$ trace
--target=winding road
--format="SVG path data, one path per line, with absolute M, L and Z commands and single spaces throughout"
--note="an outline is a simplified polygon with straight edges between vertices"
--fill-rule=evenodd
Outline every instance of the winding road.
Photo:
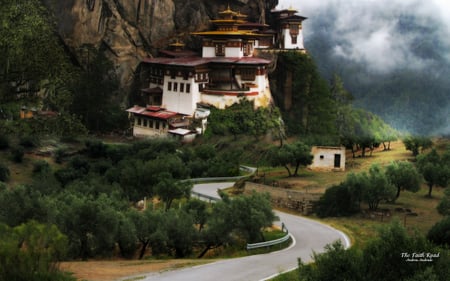
M 171 271 L 152 273 L 139 280 L 152 281 L 220 281 L 224 280 L 229 281 L 257 281 L 270 279 L 283 272 L 295 269 L 297 266 L 297 259 L 300 258 L 305 262 L 311 261 L 312 252 L 324 252 L 324 246 L 340 239 L 345 247 L 350 247 L 350 242 L 348 237 L 341 232 L 324 224 L 305 218 L 281 212 L 276 212 L 276 214 L 289 230 L 294 242 L 289 248 L 279 251 L 266 254 L 250 256 L 240 258 L 223 260 L 204 265 L 187 268 Z M 194 184 L 194 191 L 198 193 L 218 198 L 217 190 L 231 186 L 234 183 L 218 183 Z

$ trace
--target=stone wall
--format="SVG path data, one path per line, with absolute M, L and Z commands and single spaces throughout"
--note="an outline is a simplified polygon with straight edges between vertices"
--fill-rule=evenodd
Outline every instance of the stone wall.
M 245 193 L 250 193 L 254 191 L 259 192 L 268 192 L 271 196 L 271 200 L 273 205 L 277 207 L 292 209 L 307 215 L 312 213 L 314 203 L 318 201 L 323 194 L 319 193 L 309 193 L 277 187 L 274 187 L 250 182 L 246 182 L 244 190 Z

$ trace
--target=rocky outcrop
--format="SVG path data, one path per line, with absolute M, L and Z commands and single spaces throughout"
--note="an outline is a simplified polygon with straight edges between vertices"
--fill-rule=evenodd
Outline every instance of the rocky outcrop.
M 80 58 L 84 47 L 89 46 L 102 50 L 113 63 L 120 78 L 122 87 L 126 91 L 133 81 L 134 73 L 140 62 L 143 58 L 157 53 L 158 49 L 164 48 L 176 38 L 183 40 L 190 48 L 199 48 L 199 41 L 189 34 L 194 31 L 210 28 L 210 19 L 216 17 L 218 12 L 224 9 L 229 5 L 233 9 L 249 15 L 249 19 L 253 21 L 265 22 L 268 12 L 277 5 L 278 0 L 219 0 L 215 1 L 205 0 L 67 0 L 63 1 L 43 0 L 56 16 L 60 36 L 74 56 L 82 63 Z

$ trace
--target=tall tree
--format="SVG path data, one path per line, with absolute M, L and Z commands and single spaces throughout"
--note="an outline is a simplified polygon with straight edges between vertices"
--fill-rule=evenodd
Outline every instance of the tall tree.
M 84 51 L 88 53 L 89 60 L 85 69 L 82 70 L 78 80 L 73 83 L 74 98 L 71 107 L 71 111 L 81 117 L 82 121 L 89 130 L 98 131 L 106 131 L 126 126 L 128 121 L 119 106 L 121 102 L 118 98 L 119 88 L 119 81 L 112 64 L 103 54 L 102 52 L 90 46 L 86 46 Z
M 308 135 L 336 135 L 336 130 L 335 123 L 336 115 L 333 98 L 327 83 L 320 75 L 314 61 L 311 56 L 293 51 L 278 54 L 276 71 L 272 74 L 271 87 L 273 93 L 277 104 L 282 110 L 283 114 L 283 118 L 286 122 L 288 133 Z

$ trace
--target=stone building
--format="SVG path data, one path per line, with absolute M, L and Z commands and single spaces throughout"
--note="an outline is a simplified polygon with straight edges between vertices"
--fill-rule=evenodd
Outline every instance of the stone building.
M 346 153 L 345 147 L 341 146 L 340 147 L 320 146 L 313 146 L 311 152 L 313 156 L 313 163 L 307 167 L 313 170 L 336 171 L 345 171 Z

